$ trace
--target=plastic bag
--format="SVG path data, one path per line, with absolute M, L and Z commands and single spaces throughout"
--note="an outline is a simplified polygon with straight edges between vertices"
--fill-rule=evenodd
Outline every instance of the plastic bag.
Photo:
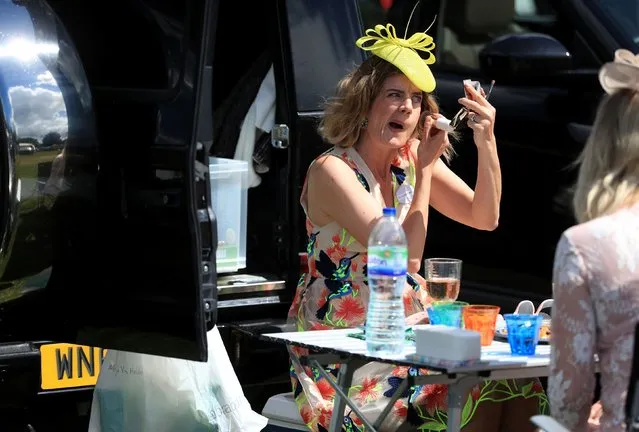
M 104 360 L 98 381 L 94 391 L 89 428 L 89 432 L 246 432 L 261 431 L 266 425 L 267 419 L 252 410 L 244 395 L 240 384 L 230 362 L 218 330 L 215 326 L 207 335 L 209 355 L 209 361 L 205 363 L 172 358 L 119 351 L 109 350 Z

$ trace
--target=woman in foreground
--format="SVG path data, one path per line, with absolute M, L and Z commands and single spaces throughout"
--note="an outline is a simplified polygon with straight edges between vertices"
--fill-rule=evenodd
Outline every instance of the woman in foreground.
M 624 410 L 633 354 L 634 330 L 639 318 L 639 175 L 639 58 L 627 50 L 618 50 L 614 61 L 603 65 L 599 75 L 600 82 L 607 94 L 600 104 L 592 132 L 578 161 L 581 163 L 573 203 L 574 211 L 579 224 L 569 229 L 561 237 L 555 254 L 552 332 L 551 374 L 549 378 L 549 398 L 553 417 L 571 431 L 584 431 L 588 429 L 588 421 L 594 396 L 595 380 L 594 354 L 598 354 L 602 388 L 600 401 L 597 405 L 601 411 L 599 422 L 601 431 L 625 431 Z
M 478 151 L 478 174 L 474 191 L 448 168 L 441 157 L 450 158 L 453 152 L 447 134 L 432 125 L 439 114 L 436 100 L 429 94 L 435 89 L 435 80 L 427 65 L 434 62 L 432 37 L 419 32 L 407 40 L 397 38 L 391 25 L 370 30 L 356 44 L 374 54 L 339 83 L 336 97 L 328 103 L 320 129 L 321 136 L 333 146 L 310 165 L 300 200 L 307 217 L 308 247 L 308 272 L 301 277 L 289 317 L 299 331 L 357 327 L 365 322 L 369 293 L 366 276 L 367 240 L 373 226 L 381 216 L 383 207 L 395 207 L 408 239 L 410 276 L 403 297 L 407 323 L 414 324 L 428 320 L 424 307 L 429 300 L 417 277 L 424 247 L 430 206 L 450 218 L 476 229 L 493 230 L 498 224 L 501 180 L 494 132 L 495 110 L 481 93 L 466 87 L 467 96 L 458 101 L 470 111 L 468 123 Z M 546 404 L 545 394 L 537 380 L 486 382 L 472 388 L 464 400 L 463 431 L 519 431 L 534 430 L 528 418 Z M 447 415 L 447 387 L 440 385 L 413 386 L 394 406 L 380 429 L 386 431 L 410 430 L 433 431 L 445 430 Z M 370 362 L 356 371 L 349 393 L 368 420 L 374 422 L 401 381 L 409 374 L 423 374 L 427 371 Z M 295 397 L 306 425 L 313 431 L 326 431 L 332 414 L 334 390 L 317 371 L 301 366 L 294 356 L 291 372 Z M 342 424 L 345 431 L 362 430 L 361 420 L 347 407 Z M 421 50 L 429 56 L 423 61 L 415 50 Z M 304 350 L 295 350 L 295 357 L 306 355 Z

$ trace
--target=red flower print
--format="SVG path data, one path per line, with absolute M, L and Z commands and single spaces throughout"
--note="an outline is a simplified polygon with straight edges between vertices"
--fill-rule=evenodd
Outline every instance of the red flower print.
M 356 415 L 355 414 L 351 414 L 351 418 L 354 424 L 358 426 L 362 426 L 363 424 L 362 420 Z
M 396 366 L 391 373 L 392 376 L 402 378 L 406 378 L 408 374 L 408 369 L 410 369 L 406 366 Z
M 301 416 L 304 423 L 305 424 L 309 424 L 313 419 L 313 412 L 312 408 L 308 405 L 305 404 L 300 411 Z
M 394 404 L 393 410 L 395 415 L 400 418 L 405 419 L 407 416 L 408 407 L 406 403 L 402 400 L 397 400 Z
M 324 399 L 330 399 L 334 397 L 335 391 L 334 389 L 328 382 L 325 378 L 322 378 L 316 382 L 317 387 L 323 398 Z
M 295 346 L 291 346 L 290 348 L 292 353 L 298 356 L 304 356 L 308 355 L 308 349 Z
M 473 387 L 471 391 L 471 396 L 473 401 L 477 401 L 481 395 L 481 387 L 478 385 L 477 385 Z
M 410 144 L 407 144 L 400 148 L 398 152 L 401 158 L 406 159 L 408 159 L 411 151 L 410 150 Z
M 326 249 L 326 253 L 332 261 L 336 263 L 340 261 L 341 259 L 345 257 L 346 253 L 346 248 L 339 246 L 334 246 Z
M 540 381 L 539 380 L 535 380 L 531 389 L 530 394 L 535 394 L 544 393 L 545 391 Z
M 422 388 L 419 395 L 415 398 L 415 403 L 419 405 L 425 405 L 427 411 L 431 416 L 435 414 L 436 410 L 442 410 L 446 409 L 447 403 L 447 386 L 434 384 L 425 384 Z
M 329 408 L 329 406 L 321 406 L 319 409 L 320 413 L 318 417 L 317 422 L 321 425 L 326 429 L 328 429 L 331 417 L 332 417 L 332 403 Z
M 373 377 L 374 378 L 365 378 L 362 382 L 361 387 L 355 397 L 360 403 L 364 403 L 375 400 L 379 397 L 381 393 L 382 387 L 377 378 Z
M 365 311 L 365 309 L 360 300 L 361 297 L 356 298 L 351 296 L 343 297 L 336 302 L 336 311 L 333 315 L 338 319 L 342 319 L 348 323 L 354 322 L 362 322 Z
M 337 262 L 345 256 L 347 251 L 345 247 L 340 245 L 341 239 L 339 235 L 335 234 L 331 239 L 334 244 L 330 247 L 325 250 L 327 254 L 334 262 Z
M 404 309 L 407 311 L 412 311 L 413 309 L 413 300 L 409 293 L 404 293 L 403 295 L 403 299 Z

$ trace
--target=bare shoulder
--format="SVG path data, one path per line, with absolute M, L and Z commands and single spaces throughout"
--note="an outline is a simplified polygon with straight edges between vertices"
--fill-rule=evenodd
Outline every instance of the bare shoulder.
M 329 175 L 332 171 L 340 169 L 342 165 L 346 165 L 341 159 L 330 153 L 325 153 L 316 158 L 313 163 L 309 171 L 311 175 L 312 174 L 316 176 L 324 176 Z
M 372 223 L 382 214 L 382 207 L 361 183 L 355 170 L 357 169 L 350 160 L 346 160 L 333 152 L 318 157 L 309 170 L 308 177 L 308 214 L 315 224 L 321 226 L 334 222 L 345 229 L 361 244 L 365 244 L 368 238 Z
M 355 179 L 352 170 L 344 160 L 333 154 L 328 153 L 317 157 L 309 170 L 309 183 L 321 184 L 325 186 L 329 185 L 342 184 L 343 182 Z

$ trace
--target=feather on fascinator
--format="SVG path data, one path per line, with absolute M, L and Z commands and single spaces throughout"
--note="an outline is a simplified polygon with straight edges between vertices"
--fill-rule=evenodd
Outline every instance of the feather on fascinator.
M 635 55 L 631 51 L 624 49 L 619 49 L 615 52 L 614 61 L 606 63 L 602 66 L 599 72 L 599 80 L 602 87 L 606 93 L 611 94 L 623 89 L 629 89 L 639 92 L 639 55 Z
M 432 37 L 423 32 L 417 32 L 407 39 L 397 37 L 394 26 L 390 24 L 385 25 L 377 25 L 373 28 L 366 30 L 365 35 L 356 40 L 356 45 L 363 50 L 368 51 L 392 64 L 405 74 L 412 83 L 421 90 L 430 94 L 436 87 L 435 79 L 428 65 L 435 63 L 435 56 L 431 51 L 436 47 Z M 429 54 L 425 59 L 420 57 L 418 50 Z

